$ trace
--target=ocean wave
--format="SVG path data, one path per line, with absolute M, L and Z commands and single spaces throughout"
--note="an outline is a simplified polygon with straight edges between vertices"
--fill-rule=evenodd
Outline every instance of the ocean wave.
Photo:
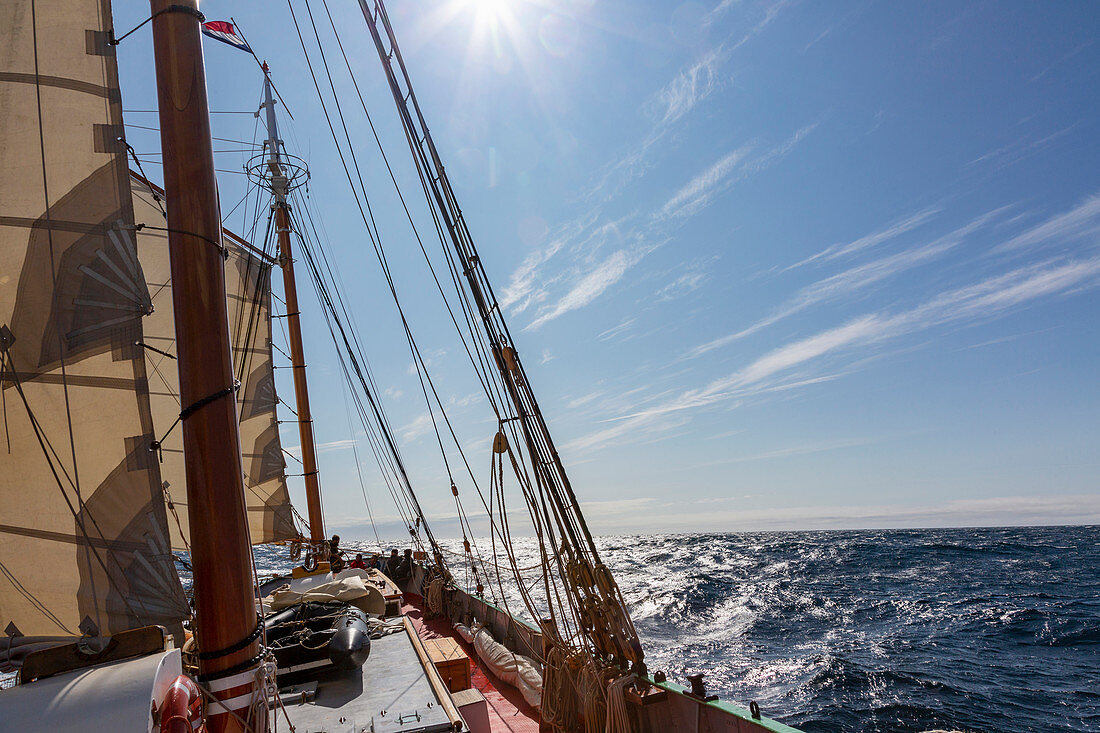
M 684 683 L 687 674 L 703 672 L 709 691 L 744 705 L 757 700 L 766 715 L 811 733 L 921 733 L 934 730 L 999 733 L 1100 731 L 1100 694 L 1095 693 L 1100 664 L 1100 529 L 1093 527 L 934 530 L 777 532 L 597 538 L 601 556 L 616 576 L 646 650 L 650 669 L 663 669 L 673 681 Z M 286 566 L 285 556 L 258 547 L 257 562 L 261 575 Z M 515 544 L 521 566 L 537 562 L 537 542 L 519 537 Z M 506 587 L 507 603 L 514 612 L 522 608 L 518 595 Z

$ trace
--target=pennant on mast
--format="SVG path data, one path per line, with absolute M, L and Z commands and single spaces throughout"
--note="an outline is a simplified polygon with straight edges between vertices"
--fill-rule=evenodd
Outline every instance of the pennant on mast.
M 248 44 L 243 40 L 237 32 L 233 23 L 226 21 L 209 21 L 202 24 L 202 34 L 227 44 L 241 50 L 252 54 L 252 51 Z

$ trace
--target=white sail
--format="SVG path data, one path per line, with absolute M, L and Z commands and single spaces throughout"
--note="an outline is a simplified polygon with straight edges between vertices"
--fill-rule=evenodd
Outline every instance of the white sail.
M 241 384 L 237 397 L 251 543 L 266 543 L 298 537 L 285 477 L 285 465 L 278 429 L 271 340 L 270 291 L 271 262 L 244 243 L 227 236 L 222 241 L 228 252 L 226 263 L 226 292 L 235 374 Z M 189 538 L 182 433 L 178 426 L 170 429 L 180 412 L 178 371 L 174 359 L 176 336 L 172 310 L 172 290 L 164 215 L 154 196 L 155 188 L 133 173 L 135 222 L 145 226 L 138 231 L 138 254 L 155 310 L 144 321 L 145 343 L 152 348 L 147 350 L 153 420 L 162 443 L 159 450 L 161 472 L 170 501 L 170 529 L 174 548 L 186 549 Z
M 108 0 L 73 0 L 63 3 L 6 0 L 0 4 L 4 43 L 0 45 L 0 104 L 5 120 L 0 141 L 0 428 L 0 633 L 7 637 L 105 634 L 148 624 L 174 625 L 190 613 L 173 565 L 159 467 L 148 446 L 154 438 L 145 356 L 138 345 L 151 300 L 135 249 L 131 197 L 122 132 L 122 115 L 114 48 L 106 42 L 112 23 Z

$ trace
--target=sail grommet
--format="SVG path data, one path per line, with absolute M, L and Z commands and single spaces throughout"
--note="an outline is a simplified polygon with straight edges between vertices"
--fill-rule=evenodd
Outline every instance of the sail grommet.
M 7 353 L 16 340 L 14 335 L 7 324 L 0 325 L 0 353 Z

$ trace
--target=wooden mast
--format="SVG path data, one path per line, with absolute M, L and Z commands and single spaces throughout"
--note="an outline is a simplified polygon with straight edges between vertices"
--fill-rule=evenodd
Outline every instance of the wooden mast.
M 286 318 L 295 392 L 311 543 L 315 546 L 326 539 L 321 503 L 315 444 L 306 377 L 304 353 L 290 235 L 291 229 L 289 206 L 287 200 L 290 182 L 280 159 L 280 149 L 271 83 L 265 62 L 265 102 L 268 133 L 268 161 L 269 185 L 275 199 L 275 217 L 279 251 L 279 263 L 283 273 Z
M 220 212 L 213 157 L 197 0 L 151 0 L 152 24 L 167 208 L 167 218 L 182 414 L 181 426 L 184 445 L 196 615 L 196 635 L 203 654 L 233 650 L 209 659 L 200 658 L 200 681 L 227 705 L 208 704 L 207 732 L 214 733 L 244 730 L 227 709 L 241 715 L 249 707 L 254 691 L 259 644 L 247 518 L 226 300 Z

